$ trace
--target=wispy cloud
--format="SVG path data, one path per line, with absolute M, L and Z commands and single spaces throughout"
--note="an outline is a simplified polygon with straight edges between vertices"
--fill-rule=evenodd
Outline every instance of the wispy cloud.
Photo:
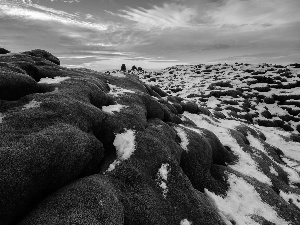
M 42 6 L 37 4 L 33 4 L 31 0 L 14 1 L 0 0 L 0 18 L 4 16 L 9 16 L 15 18 L 30 20 L 37 21 L 35 20 L 46 21 L 52 21 L 64 24 L 69 25 L 87 28 L 99 30 L 106 30 L 108 26 L 106 24 L 96 23 L 87 22 L 81 19 L 78 15 L 70 14 L 66 12 Z
M 191 22 L 197 15 L 197 11 L 192 8 L 188 7 L 184 5 L 171 3 L 169 4 L 165 3 L 162 7 L 154 6 L 150 9 L 146 9 L 141 7 L 137 8 L 129 8 L 126 10 L 121 10 L 120 13 L 111 13 L 113 14 L 126 19 L 130 21 L 136 22 L 139 26 L 139 27 L 143 29 L 160 28 L 164 29 L 165 28 L 189 27 Z
M 264 29 L 268 27 L 274 26 L 278 26 L 297 21 L 300 21 L 300 13 L 299 15 L 300 1 L 298 0 L 284 0 L 286 1 L 278 0 L 267 1 L 255 0 L 227 0 L 225 4 L 220 5 L 217 9 L 211 9 L 206 13 L 209 13 L 212 19 L 213 23 L 217 25 L 221 28 L 230 29 L 251 30 Z
M 156 64 L 165 65 L 186 62 L 193 62 L 198 63 L 220 59 L 245 60 L 284 60 L 296 61 L 300 48 L 300 16 L 299 12 L 300 0 L 166 0 L 161 1 L 155 0 L 59 0 L 0 0 L 0 44 L 12 51 L 21 51 L 36 48 L 43 48 L 52 52 L 69 65 L 82 62 L 95 68 L 105 62 L 107 66 L 124 63 L 133 64 L 149 67 Z M 274 54 L 274 57 L 266 55 L 262 58 L 254 54 Z

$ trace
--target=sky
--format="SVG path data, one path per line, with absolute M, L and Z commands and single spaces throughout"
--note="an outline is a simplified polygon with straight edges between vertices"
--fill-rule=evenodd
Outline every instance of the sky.
M 285 64 L 300 62 L 300 0 L 0 0 L 0 46 L 14 52 L 20 52 L 35 49 L 43 49 L 49 51 L 60 59 L 62 65 L 70 67 L 84 67 L 99 70 L 119 69 L 124 62 L 129 70 L 133 64 L 146 69 L 157 69 L 180 64 L 221 63 L 245 62 L 250 63 L 270 63 Z

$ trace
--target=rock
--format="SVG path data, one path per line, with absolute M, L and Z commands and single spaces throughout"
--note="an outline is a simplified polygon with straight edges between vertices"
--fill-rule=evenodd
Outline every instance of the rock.
M 208 109 L 204 107 L 198 106 L 198 112 L 199 114 L 203 114 L 209 116 L 211 115 L 210 111 Z
M 83 132 L 72 126 L 64 124 L 58 124 L 49 127 L 39 132 L 28 135 L 19 140 L 15 139 L 12 143 L 15 147 L 5 146 L 1 146 L 2 151 L 0 157 L 1 165 L 1 187 L 0 191 L 1 207 L 0 220 L 1 224 L 9 224 L 18 221 L 21 215 L 25 215 L 38 202 L 46 195 L 69 183 L 81 175 L 96 172 L 98 164 L 103 156 L 103 149 L 101 143 L 94 137 Z M 5 140 L 10 135 L 6 134 L 3 138 Z
M 21 221 L 20 225 L 51 224 L 113 224 L 118 225 L 124 223 L 124 209 L 123 205 L 118 198 L 117 190 L 116 190 L 111 182 L 107 177 L 99 175 L 94 175 L 79 180 L 61 189 L 44 200 L 28 215 Z
M 275 99 L 271 97 L 265 97 L 264 100 L 265 103 L 270 104 L 274 104 L 275 103 Z
M 223 113 L 218 111 L 214 111 L 213 114 L 216 118 L 218 118 L 225 119 L 226 117 Z
M 182 106 L 178 103 L 172 103 L 172 106 L 176 109 L 177 113 L 178 114 L 182 114 L 183 113 Z
M 25 72 L 20 70 L 17 72 L 9 66 L 5 65 L 1 64 L 3 65 L 0 65 L 1 70 L 0 73 L 0 99 L 5 100 L 16 100 L 20 98 L 29 94 L 34 93 L 37 91 L 37 84 L 35 80 L 26 74 L 19 72 Z
M 196 103 L 190 102 L 182 103 L 184 102 L 182 102 L 180 103 L 182 107 L 183 112 L 184 111 L 186 111 L 190 113 L 197 113 L 198 111 L 198 105 Z
M 261 115 L 266 118 L 269 119 L 273 118 L 272 117 L 272 114 L 267 110 L 265 110 L 261 112 Z
M 223 191 L 227 189 L 227 185 L 226 182 L 218 181 L 213 178 L 210 172 L 211 166 L 213 162 L 213 152 L 212 147 L 209 140 L 204 135 L 200 135 L 197 133 L 187 129 L 184 130 L 188 136 L 189 143 L 187 147 L 187 151 L 182 154 L 181 161 L 181 167 L 184 172 L 188 177 L 196 189 L 204 193 L 204 188 L 209 186 L 212 188 L 217 185 L 221 190 L 220 185 L 224 189 Z
M 151 89 L 157 93 L 162 97 L 164 97 L 168 96 L 168 94 L 162 90 L 157 86 L 150 86 Z
M 30 55 L 35 57 L 39 57 L 47 60 L 54 63 L 54 64 L 59 65 L 60 65 L 60 62 L 58 58 L 54 56 L 50 53 L 44 50 L 39 49 L 35 49 L 35 50 L 23 52 L 22 54 L 25 54 Z
M 300 68 L 300 64 L 299 63 L 296 63 L 288 65 L 291 66 L 295 68 Z
M 126 72 L 126 65 L 124 64 L 122 64 L 121 69 L 121 71 Z
M 9 51 L 4 48 L 1 48 L 0 46 L 0 54 L 6 54 L 11 52 Z

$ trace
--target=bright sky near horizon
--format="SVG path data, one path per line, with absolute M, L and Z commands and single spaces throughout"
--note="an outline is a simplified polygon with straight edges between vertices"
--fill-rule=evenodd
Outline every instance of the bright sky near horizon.
M 14 52 L 19 52 L 39 48 L 47 50 L 57 56 L 65 66 L 81 66 L 98 70 L 112 69 L 119 68 L 123 62 L 129 67 L 134 65 L 149 69 L 154 68 L 161 68 L 177 64 L 190 64 L 228 62 L 269 63 L 285 63 L 300 62 L 300 0 L 136 0 L 0 0 L 0 46 Z

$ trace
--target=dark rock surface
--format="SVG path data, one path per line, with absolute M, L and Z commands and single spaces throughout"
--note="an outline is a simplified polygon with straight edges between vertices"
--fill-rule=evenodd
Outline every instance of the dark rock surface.
M 0 48 L 0 54 L 6 54 L 11 52 L 6 49 L 1 47 Z
M 227 117 L 221 112 L 213 114 L 205 107 L 177 96 L 172 96 L 157 86 L 149 86 L 140 81 L 136 75 L 124 73 L 102 73 L 85 69 L 70 69 L 59 66 L 59 60 L 48 52 L 41 50 L 35 50 L 27 52 L 0 57 L 0 225 L 20 224 L 24 225 L 47 224 L 154 224 L 202 225 L 209 224 L 242 224 L 249 221 L 255 221 L 259 224 L 278 224 L 283 221 L 296 225 L 300 220 L 300 212 L 297 201 L 300 191 L 296 187 L 300 182 L 299 173 L 283 162 L 283 152 L 267 143 L 263 133 L 241 122 L 238 126 L 229 126 L 228 122 L 223 124 L 212 115 L 221 118 Z M 234 209 L 230 197 L 236 193 L 238 197 L 235 204 L 245 208 L 250 195 L 256 200 L 250 203 L 259 210 L 245 213 Z M 229 82 L 214 83 L 219 87 L 231 87 Z M 290 193 L 292 200 L 287 203 L 283 193 Z M 299 137 L 294 135 L 289 139 L 299 143 Z M 209 67 L 203 72 L 207 73 L 214 68 Z M 226 208 L 222 208 L 222 200 Z

